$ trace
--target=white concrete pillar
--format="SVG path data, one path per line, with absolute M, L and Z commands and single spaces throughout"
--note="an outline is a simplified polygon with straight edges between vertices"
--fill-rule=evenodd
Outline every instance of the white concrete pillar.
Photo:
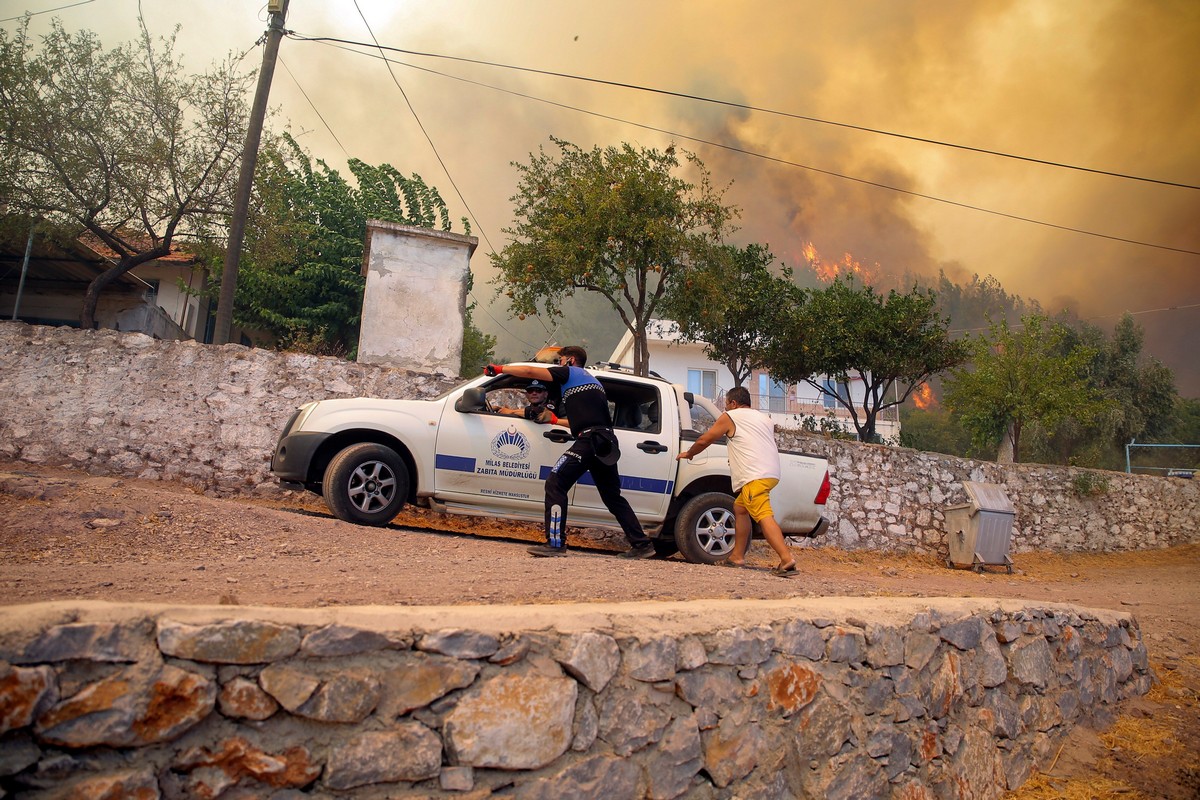
M 469 261 L 478 243 L 476 237 L 368 219 L 362 272 L 366 279 L 357 361 L 365 363 L 410 369 L 419 372 L 456 376 L 460 366 Z

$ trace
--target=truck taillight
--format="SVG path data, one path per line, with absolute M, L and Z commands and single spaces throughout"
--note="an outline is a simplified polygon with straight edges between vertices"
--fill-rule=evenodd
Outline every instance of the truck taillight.
M 828 470 L 826 471 L 820 488 L 815 498 L 814 503 L 818 505 L 826 505 L 831 489 Z

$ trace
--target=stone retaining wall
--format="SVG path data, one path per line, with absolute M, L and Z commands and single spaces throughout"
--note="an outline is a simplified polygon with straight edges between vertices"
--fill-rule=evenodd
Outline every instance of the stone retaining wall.
M 142 335 L 33 326 L 0 321 L 0 458 L 72 467 L 93 473 L 175 480 L 213 492 L 278 491 L 268 469 L 276 438 L 295 407 L 309 400 L 364 395 L 398 398 L 432 398 L 454 385 L 437 377 L 319 357 L 243 348 L 157 341 Z M 903 449 L 830 440 L 815 436 L 780 433 L 781 443 L 797 450 L 822 453 L 830 459 L 833 490 L 826 512 L 832 523 L 829 535 L 811 544 L 873 550 L 940 552 L 945 542 L 944 508 L 965 501 L 962 480 L 1003 483 L 1016 508 L 1012 551 L 1039 549 L 1111 551 L 1154 548 L 1200 540 L 1200 482 L 1111 472 L 1094 472 L 1108 487 L 1092 496 L 1081 495 L 1076 483 L 1090 471 L 1038 465 L 1001 465 Z
M 578 606 L 302 609 L 209 608 L 52 603 L 0 609 L 0 797 L 258 798 L 625 798 L 996 798 L 1050 761 L 1061 738 L 1076 724 L 1109 721 L 1115 702 L 1147 692 L 1152 680 L 1139 628 L 1129 615 L 1012 601 L 827 598 L 766 602 L 729 601 Z

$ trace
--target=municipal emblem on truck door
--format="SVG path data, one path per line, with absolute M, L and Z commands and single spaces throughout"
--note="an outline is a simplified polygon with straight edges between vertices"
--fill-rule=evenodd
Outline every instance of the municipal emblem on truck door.
M 527 459 L 529 451 L 529 443 L 524 434 L 516 430 L 515 426 L 511 426 L 493 438 L 491 445 L 491 452 L 496 458 L 510 461 Z

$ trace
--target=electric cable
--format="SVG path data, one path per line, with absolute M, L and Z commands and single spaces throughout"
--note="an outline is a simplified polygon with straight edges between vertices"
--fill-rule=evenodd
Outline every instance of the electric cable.
M 952 206 L 1051 228 L 1119 242 L 1191 255 L 1200 255 L 1200 250 L 1181 248 L 1107 234 L 1045 221 L 940 197 L 836 172 L 714 141 L 573 106 L 416 65 L 395 61 L 399 65 L 546 104 L 693 142 L 784 165 L 798 168 Z M 385 55 L 377 56 L 337 45 L 330 45 L 356 54 L 391 61 Z M 323 41 L 315 38 L 302 38 L 303 41 Z
M 339 146 L 347 157 L 349 157 L 349 153 L 339 139 L 321 113 L 317 108 L 307 93 L 294 74 L 286 64 L 287 63 L 279 56 L 279 61 L 309 104 L 333 139 Z
M 21 15 L 0 19 L 0 23 L 41 15 L 71 8 L 95 2 L 95 0 L 82 0 L 78 2 L 41 11 L 33 12 L 28 11 Z
M 540 69 L 504 64 L 485 60 L 387 47 L 380 48 L 407 55 L 448 60 L 596 84 L 650 93 L 816 123 L 928 144 L 1065 169 L 1124 179 L 1189 189 L 1200 190 L 1200 185 L 1165 180 L 1070 164 L 983 148 L 830 120 L 817 117 L 675 91 Z M 311 41 L 329 41 L 358 46 L 369 46 L 364 43 L 330 37 L 304 37 Z

